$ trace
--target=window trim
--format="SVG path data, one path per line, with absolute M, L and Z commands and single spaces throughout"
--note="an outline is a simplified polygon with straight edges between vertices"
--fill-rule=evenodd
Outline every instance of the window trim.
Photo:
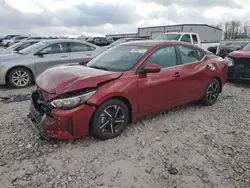
M 138 75 L 140 74 L 141 69 L 145 66 L 146 62 L 149 58 L 150 57 L 159 50 L 166 47 L 174 47 L 176 54 L 176 65 L 169 67 L 161 68 L 161 70 L 164 70 L 175 67 L 182 65 L 181 62 L 181 60 L 178 54 L 177 49 L 175 45 L 171 45 L 172 44 L 168 45 L 165 45 L 158 48 L 157 48 L 149 54 L 143 62 L 138 68 L 139 69 L 137 69 L 135 74 Z

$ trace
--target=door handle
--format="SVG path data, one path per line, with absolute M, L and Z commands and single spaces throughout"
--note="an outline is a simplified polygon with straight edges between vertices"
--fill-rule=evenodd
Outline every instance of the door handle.
M 178 78 L 178 77 L 182 76 L 182 74 L 178 72 L 177 71 L 174 75 L 174 77 Z
M 205 66 L 205 69 L 211 69 L 213 67 L 209 64 Z
M 61 56 L 61 58 L 67 58 L 69 56 Z

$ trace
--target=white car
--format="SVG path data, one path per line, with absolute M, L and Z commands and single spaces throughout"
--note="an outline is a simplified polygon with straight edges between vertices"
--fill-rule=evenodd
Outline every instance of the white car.
M 2 46 L 3 45 L 7 47 L 11 46 L 11 45 L 19 42 L 24 39 L 27 39 L 29 37 L 25 36 L 17 36 L 15 37 L 14 37 L 8 40 L 5 40 L 2 42 Z
M 21 41 L 6 48 L 0 49 L 0 56 L 4 54 L 4 55 L 11 54 L 15 52 L 19 52 L 19 51 L 24 49 L 32 45 L 41 41 L 42 40 L 24 40 L 22 41 Z
M 169 33 L 165 33 L 157 37 L 155 40 L 169 40 L 180 41 L 190 43 L 198 46 L 206 50 L 211 47 L 215 47 L 219 45 L 219 42 L 201 42 L 199 35 L 200 34 L 195 33 L 181 32 L 167 32 Z

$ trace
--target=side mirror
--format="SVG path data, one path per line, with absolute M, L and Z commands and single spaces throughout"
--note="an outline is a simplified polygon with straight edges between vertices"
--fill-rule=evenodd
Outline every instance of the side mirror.
M 142 68 L 140 72 L 141 74 L 150 73 L 156 73 L 160 72 L 161 68 L 159 65 L 155 64 L 148 64 L 146 65 Z
M 34 55 L 41 57 L 43 57 L 44 54 L 39 52 L 38 52 Z

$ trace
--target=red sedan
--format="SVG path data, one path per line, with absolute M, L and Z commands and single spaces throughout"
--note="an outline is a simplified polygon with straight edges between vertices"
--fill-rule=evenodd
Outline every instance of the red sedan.
M 170 108 L 193 101 L 199 100 L 205 105 L 213 105 L 216 101 L 226 81 L 228 67 L 226 62 L 222 58 L 215 56 L 210 53 L 196 46 L 187 43 L 167 41 L 163 42 L 159 41 L 136 41 L 122 44 L 112 48 L 99 55 L 85 65 L 75 64 L 61 66 L 48 69 L 36 79 L 37 88 L 32 94 L 32 99 L 30 111 L 28 118 L 34 129 L 45 139 L 61 139 L 68 140 L 91 134 L 101 139 L 109 139 L 120 135 L 126 125 L 139 117 L 148 115 L 157 111 Z

